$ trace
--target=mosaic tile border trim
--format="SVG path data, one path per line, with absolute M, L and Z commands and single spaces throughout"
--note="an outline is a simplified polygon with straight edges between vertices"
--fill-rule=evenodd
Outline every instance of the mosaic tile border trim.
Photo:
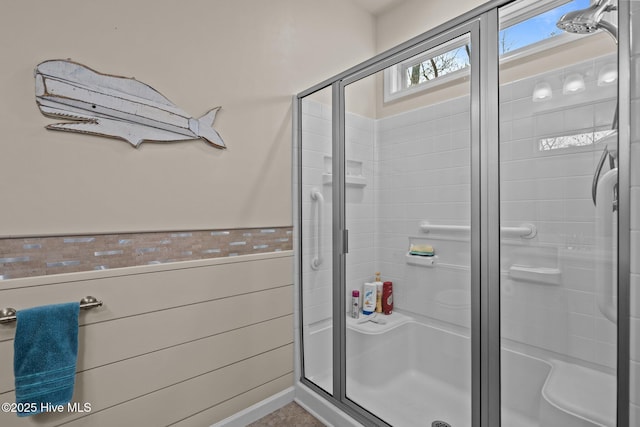
M 293 250 L 293 234 L 292 227 L 274 227 L 272 228 L 258 228 L 173 232 L 163 232 L 43 237 L 13 238 L 0 239 L 0 280 L 97 270 L 102 270 L 135 266 L 263 253 Z

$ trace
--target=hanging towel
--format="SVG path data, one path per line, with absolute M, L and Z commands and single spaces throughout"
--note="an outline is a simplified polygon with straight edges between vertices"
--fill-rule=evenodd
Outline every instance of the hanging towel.
M 23 417 L 47 411 L 48 405 L 65 405 L 72 400 L 74 387 L 78 344 L 78 321 L 80 304 L 76 302 L 37 307 L 17 311 L 17 322 L 14 346 L 14 363 L 15 389 L 17 408 L 25 411 L 18 411 L 17 415 Z

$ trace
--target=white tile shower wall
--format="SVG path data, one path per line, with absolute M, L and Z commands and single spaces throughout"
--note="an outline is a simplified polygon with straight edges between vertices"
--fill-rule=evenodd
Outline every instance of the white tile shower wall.
M 470 134 L 469 97 L 464 97 L 378 120 L 376 124 L 376 185 L 377 209 L 376 234 L 377 260 L 385 279 L 394 281 L 394 302 L 397 308 L 463 325 L 469 325 L 469 241 L 443 242 L 429 239 L 419 230 L 419 224 L 426 220 L 434 224 L 468 225 L 470 221 Z M 452 268 L 427 268 L 406 264 L 406 256 L 411 238 L 416 243 L 428 243 L 433 245 L 444 263 L 450 264 Z M 455 254 L 448 260 L 449 253 Z
M 359 289 L 363 295 L 362 288 L 364 283 L 373 281 L 375 272 L 379 271 L 375 250 L 375 186 L 374 174 L 375 120 L 347 112 L 345 119 L 345 153 L 347 164 L 346 177 L 347 181 L 345 198 L 346 204 L 346 226 L 349 231 L 349 251 L 346 257 L 347 264 L 346 271 L 346 300 L 349 305 L 352 290 Z M 364 186 L 350 184 L 350 178 L 364 178 Z
M 612 368 L 616 366 L 616 327 L 598 311 L 596 300 L 595 267 L 596 263 L 595 208 L 591 200 L 591 183 L 595 167 L 602 151 L 601 146 L 575 147 L 543 151 L 539 149 L 539 139 L 611 129 L 615 108 L 616 85 L 598 87 L 596 83 L 597 72 L 603 65 L 615 61 L 615 57 L 604 57 L 501 86 L 500 90 L 501 132 L 501 219 L 503 226 L 515 226 L 527 222 L 535 224 L 539 233 L 535 239 L 510 242 L 503 241 L 502 272 L 502 336 Z M 508 272 L 512 265 L 555 268 L 561 271 L 562 277 L 560 287 L 510 279 Z M 585 76 L 586 90 L 580 94 L 562 95 L 562 82 L 565 76 L 576 71 Z M 541 81 L 550 82 L 554 98 L 545 102 L 532 102 L 533 85 Z
M 615 367 L 615 327 L 601 315 L 596 307 L 594 275 L 595 215 L 590 193 L 593 171 L 601 151 L 600 147 L 561 149 L 551 153 L 538 151 L 538 140 L 542 138 L 605 129 L 611 126 L 615 107 L 615 86 L 598 87 L 595 82 L 599 67 L 615 59 L 604 57 L 501 87 L 501 218 L 504 226 L 517 226 L 527 221 L 538 226 L 538 236 L 530 241 L 505 241 L 503 271 L 507 272 L 512 264 L 556 268 L 563 272 L 560 287 L 513 281 L 505 272 L 502 284 L 502 335 L 507 338 L 610 367 Z M 378 120 L 376 126 L 377 259 L 384 276 L 394 281 L 396 307 L 420 314 L 464 325 L 468 324 L 469 270 L 426 269 L 407 265 L 404 259 L 411 236 L 420 236 L 418 225 L 423 219 L 436 224 L 465 225 L 469 223 L 469 126 L 468 97 Z M 587 91 L 562 98 L 561 81 L 569 72 L 582 72 L 585 76 Z M 547 79 L 552 85 L 555 98 L 549 103 L 532 103 L 532 89 L 539 79 Z M 464 242 L 458 242 L 457 251 L 469 251 Z M 452 243 L 430 241 L 445 248 Z
M 302 108 L 302 157 L 303 175 L 302 204 L 304 221 L 302 230 L 303 252 L 303 275 L 305 324 L 322 326 L 328 324 L 332 315 L 332 206 L 331 169 L 332 151 L 331 134 L 332 116 L 330 107 L 313 100 L 304 100 Z M 374 211 L 373 182 L 374 120 L 349 113 L 346 116 L 346 159 L 349 165 L 356 165 L 348 170 L 349 175 L 364 176 L 366 183 L 365 187 L 347 185 L 346 194 L 346 223 L 350 233 L 347 275 L 347 292 L 349 297 L 352 289 L 362 289 L 362 283 L 373 280 L 373 274 L 376 270 L 374 247 Z M 311 268 L 310 261 L 315 256 L 317 209 L 316 203 L 311 201 L 310 195 L 312 190 L 318 190 L 323 194 L 324 200 L 322 246 L 323 264 L 316 270 Z

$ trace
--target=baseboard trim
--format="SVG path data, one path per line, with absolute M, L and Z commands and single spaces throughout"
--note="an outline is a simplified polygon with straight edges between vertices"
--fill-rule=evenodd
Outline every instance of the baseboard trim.
M 211 427 L 243 427 L 275 411 L 292 402 L 293 402 L 295 394 L 295 388 L 292 386 L 241 411 L 231 416 L 212 425 Z

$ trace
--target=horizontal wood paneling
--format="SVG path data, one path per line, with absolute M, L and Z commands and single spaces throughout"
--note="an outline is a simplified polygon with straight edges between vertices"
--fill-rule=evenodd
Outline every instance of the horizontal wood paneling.
M 183 267 L 181 263 L 175 263 L 172 270 L 153 271 L 147 268 L 122 269 L 130 272 L 113 273 L 104 277 L 98 271 L 94 280 L 88 272 L 61 276 L 51 276 L 51 282 L 43 281 L 47 278 L 19 279 L 1 282 L 0 299 L 3 307 L 10 306 L 17 309 L 35 306 L 79 300 L 87 295 L 92 295 L 103 301 L 105 306 L 81 312 L 80 324 L 84 325 L 188 305 L 290 284 L 292 283 L 292 263 L 290 255 L 242 262 L 238 261 L 216 264 L 193 267 Z M 14 338 L 15 331 L 15 323 L 0 326 L 0 341 Z M 20 283 L 20 287 L 10 288 L 15 283 Z M 77 276 L 85 279 L 76 280 Z
M 207 410 L 198 413 L 186 419 L 171 425 L 174 427 L 191 427 L 210 426 L 212 421 L 216 423 L 225 419 L 286 389 L 290 387 L 294 384 L 294 373 L 290 373 L 248 391 L 223 402 Z
M 293 344 L 291 344 L 234 364 L 226 368 L 209 373 L 121 404 L 80 419 L 65 425 L 72 427 L 86 426 L 91 427 L 136 426 L 165 426 L 182 420 L 196 412 L 210 408 L 215 405 L 272 380 L 292 372 L 291 367 L 293 363 Z
M 0 292 L 0 301 L 9 298 L 23 304 L 15 306 L 30 306 L 77 299 L 78 295 L 94 294 L 105 302 L 105 307 L 81 314 L 80 343 L 74 402 L 91 402 L 92 413 L 45 414 L 21 419 L 10 413 L 0 413 L 0 426 L 42 425 L 166 425 L 191 419 L 187 425 L 208 425 L 230 415 L 229 410 L 240 410 L 268 396 L 267 391 L 279 391 L 291 385 L 292 379 L 281 381 L 293 372 L 293 291 L 290 255 L 270 258 L 243 260 L 241 256 L 229 263 L 183 268 L 177 263 L 175 269 L 114 276 L 91 279 L 60 281 L 48 285 L 22 286 Z M 0 398 L 0 402 L 13 402 L 13 338 L 5 328 L 0 350 Z M 121 421 L 135 412 L 138 404 L 145 406 L 140 413 L 154 412 L 151 418 L 142 417 L 134 422 Z M 183 395 L 194 395 L 194 400 L 184 401 Z M 216 419 L 206 420 L 202 410 Z M 263 372 L 256 372 L 254 365 L 262 368 Z M 170 416 L 164 412 L 171 405 Z M 168 404 L 166 400 L 175 398 L 175 402 Z

